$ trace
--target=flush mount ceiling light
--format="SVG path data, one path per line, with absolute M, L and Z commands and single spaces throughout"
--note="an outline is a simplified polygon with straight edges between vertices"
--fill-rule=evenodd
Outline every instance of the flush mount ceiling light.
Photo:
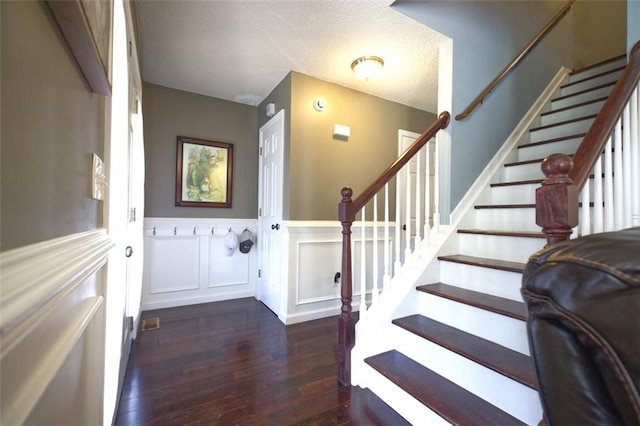
M 380 72 L 385 62 L 380 57 L 374 56 L 364 56 L 359 58 L 358 58 L 352 62 L 351 67 L 358 77 L 364 80 L 368 80 L 377 76 Z

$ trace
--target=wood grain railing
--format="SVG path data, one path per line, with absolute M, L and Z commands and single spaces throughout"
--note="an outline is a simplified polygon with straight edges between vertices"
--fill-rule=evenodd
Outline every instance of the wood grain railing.
M 492 81 L 462 112 L 455 116 L 455 119 L 459 121 L 470 115 L 476 107 L 478 107 L 491 92 L 524 58 L 533 48 L 560 20 L 570 9 L 575 0 L 570 0 L 556 13 L 540 32 L 535 35 L 531 40 L 514 58 Z
M 582 192 L 582 208 L 583 216 L 593 209 L 598 215 L 597 225 L 582 234 L 620 229 L 630 226 L 637 226 L 640 218 L 638 171 L 640 164 L 638 157 L 639 133 L 638 126 L 639 118 L 640 40 L 631 51 L 628 64 L 573 157 L 563 154 L 554 154 L 544 159 L 541 168 L 546 177 L 541 188 L 536 189 L 536 221 L 545 234 L 549 245 L 568 239 L 573 230 L 579 223 L 579 197 Z M 605 175 L 602 192 L 596 189 L 589 191 L 588 182 L 592 176 L 597 183 Z M 592 192 L 594 201 L 590 202 Z M 599 165 L 604 160 L 604 166 Z
M 338 207 L 338 214 L 342 227 L 341 297 L 342 306 L 339 321 L 338 344 L 338 380 L 341 385 L 346 386 L 351 384 L 351 351 L 355 343 L 355 320 L 352 313 L 353 285 L 351 228 L 357 214 L 385 187 L 414 156 L 419 153 L 436 134 L 440 130 L 446 128 L 451 120 L 449 112 L 443 112 L 433 124 L 409 147 L 402 153 L 400 157 L 387 167 L 374 182 L 370 185 L 356 198 L 352 200 L 353 192 L 351 188 L 346 187 L 341 190 L 341 201 Z M 363 290 L 360 295 L 361 301 L 360 315 L 363 315 L 365 293 Z M 388 210 L 384 227 L 388 232 Z M 378 208 L 374 207 L 374 219 Z M 364 248 L 364 236 L 361 244 Z M 387 243 L 389 238 L 384 238 Z M 377 223 L 373 227 L 377 229 Z M 400 214 L 397 210 L 396 216 Z

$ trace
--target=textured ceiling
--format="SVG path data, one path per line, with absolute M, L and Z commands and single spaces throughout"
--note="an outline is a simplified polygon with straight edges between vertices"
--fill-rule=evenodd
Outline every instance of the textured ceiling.
M 182 0 L 135 0 L 135 6 L 144 80 L 151 83 L 228 100 L 255 105 L 262 101 L 291 70 L 427 111 L 436 112 L 437 86 L 437 49 L 443 39 L 441 35 L 390 8 L 391 0 L 210 0 L 204 1 Z M 385 64 L 382 74 L 374 80 L 366 82 L 358 79 L 350 68 L 351 61 L 362 55 L 382 56 Z

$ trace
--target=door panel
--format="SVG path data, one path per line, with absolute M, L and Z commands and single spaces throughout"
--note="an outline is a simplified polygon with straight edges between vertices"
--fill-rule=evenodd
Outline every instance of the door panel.
M 282 229 L 283 181 L 284 135 L 284 110 L 283 109 L 260 129 L 259 136 L 260 155 L 259 166 L 259 217 L 258 262 L 259 266 L 258 291 L 259 299 L 276 314 L 280 316 L 283 292 L 281 287 L 282 277 Z

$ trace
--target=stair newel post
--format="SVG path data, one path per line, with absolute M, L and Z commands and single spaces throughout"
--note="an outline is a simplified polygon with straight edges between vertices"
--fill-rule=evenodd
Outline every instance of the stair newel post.
M 578 225 L 578 191 L 569 177 L 573 164 L 571 157 L 565 154 L 553 154 L 543 160 L 541 167 L 542 171 L 546 177 L 542 183 L 542 187 L 536 189 L 536 224 L 540 226 L 547 239 L 547 246 L 563 241 L 568 240 L 573 228 Z
M 338 380 L 340 385 L 348 387 L 351 383 L 351 376 L 350 372 L 351 362 L 351 351 L 355 343 L 355 321 L 352 316 L 352 273 L 351 230 L 352 224 L 355 219 L 355 212 L 352 200 L 353 191 L 350 187 L 346 187 L 341 190 L 342 200 L 339 204 L 339 219 L 342 225 L 342 255 L 341 278 L 341 297 L 342 305 L 338 328 Z

